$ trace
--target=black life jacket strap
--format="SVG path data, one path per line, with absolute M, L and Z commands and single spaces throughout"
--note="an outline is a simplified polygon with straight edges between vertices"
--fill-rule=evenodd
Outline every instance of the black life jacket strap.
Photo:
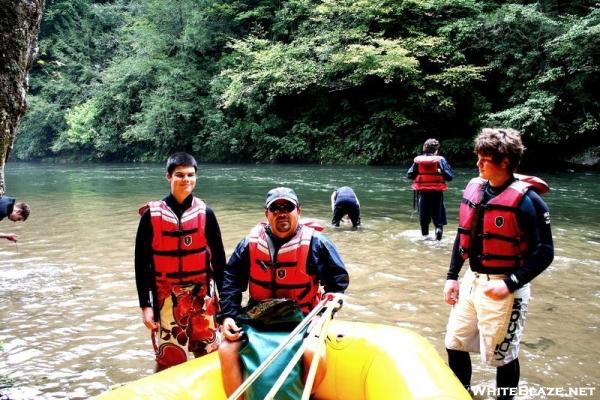
M 177 237 L 189 235 L 198 232 L 198 228 L 193 228 L 191 229 L 185 229 L 173 231 L 162 231 L 162 235 L 172 237 Z
M 310 283 L 306 284 L 284 284 L 276 283 L 272 281 L 265 281 L 256 279 L 250 276 L 249 281 L 257 285 L 271 290 L 284 289 L 295 289 L 306 288 L 306 294 L 310 289 Z M 303 297 L 305 295 L 303 291 Z
M 262 269 L 266 271 L 269 268 L 278 268 L 283 267 L 285 268 L 294 267 L 298 264 L 295 262 L 267 262 L 263 260 L 257 259 L 256 258 L 255 263 L 262 267 Z
M 491 204 L 489 203 L 481 206 L 487 210 L 502 210 L 511 212 L 515 213 L 517 212 L 517 208 L 512 206 L 496 204 Z
M 520 237 L 515 237 L 497 234 L 491 233 L 486 233 L 479 235 L 481 238 L 486 239 L 493 239 L 500 240 L 512 243 L 516 245 L 520 244 L 522 241 Z
M 512 255 L 507 255 L 487 254 L 483 254 L 478 256 L 478 258 L 485 260 L 519 260 L 519 262 L 522 258 L 522 256 L 518 255 L 510 256 Z
M 164 250 L 153 250 L 153 254 L 155 255 L 162 256 L 166 256 L 181 257 L 195 254 L 200 253 L 207 251 L 207 248 L 208 247 L 204 246 L 197 249 L 186 249 Z
M 203 270 L 189 271 L 181 271 L 165 273 L 159 272 L 155 272 L 155 276 L 160 278 L 177 279 L 183 279 L 192 277 L 202 275 L 206 273 L 206 269 L 201 269 Z M 190 283 L 196 283 L 198 282 L 190 281 Z M 180 284 L 184 284 L 183 282 Z

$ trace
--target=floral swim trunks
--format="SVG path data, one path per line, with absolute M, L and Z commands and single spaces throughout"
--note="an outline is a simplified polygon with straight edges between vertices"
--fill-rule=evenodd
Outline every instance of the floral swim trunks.
M 204 285 L 196 284 L 184 285 L 186 286 L 168 285 L 159 285 L 158 296 L 160 311 L 160 327 L 158 332 L 154 331 L 152 339 L 156 355 L 156 362 L 165 367 L 173 366 L 189 360 L 189 353 L 193 353 L 196 358 L 214 351 L 218 348 L 221 338 L 215 318 L 217 310 L 217 299 L 209 295 Z

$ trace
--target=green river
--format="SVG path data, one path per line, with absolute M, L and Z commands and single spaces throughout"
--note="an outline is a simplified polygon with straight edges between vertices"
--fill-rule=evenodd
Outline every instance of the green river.
M 113 164 L 61 165 L 10 163 L 6 166 L 8 195 L 30 203 L 33 212 L 27 222 L 16 225 L 5 219 L 0 224 L 0 231 L 20 234 L 18 245 L 2 240 L 0 246 L 0 399 L 84 399 L 98 395 L 114 385 L 150 375 L 154 364 L 149 334 L 142 324 L 134 281 L 133 260 L 134 239 L 139 217 L 136 210 L 148 200 L 161 198 L 169 191 L 162 165 Z M 362 230 L 326 228 L 325 233 L 335 242 L 351 274 L 348 298 L 337 318 L 408 327 L 427 337 L 445 359 L 443 339 L 449 308 L 444 302 L 442 292 L 455 231 L 460 193 L 476 169 L 459 169 L 446 195 L 449 222 L 441 242 L 421 239 L 409 181 L 404 178 L 406 167 L 346 167 L 291 165 L 201 165 L 195 194 L 205 200 L 215 211 L 221 227 L 227 256 L 255 223 L 263 218 L 262 204 L 267 190 L 280 184 L 296 189 L 306 215 L 326 223 L 331 219 L 330 194 L 337 186 L 353 186 L 362 204 Z M 576 173 L 542 174 L 553 190 L 544 197 L 550 206 L 555 244 L 555 260 L 551 266 L 533 282 L 530 310 L 521 350 L 521 385 L 535 389 L 560 388 L 595 388 L 594 395 L 579 398 L 600 398 L 600 173 Z M 495 372 L 474 358 L 473 384 L 493 387 Z M 534 398 L 556 398 L 548 394 Z

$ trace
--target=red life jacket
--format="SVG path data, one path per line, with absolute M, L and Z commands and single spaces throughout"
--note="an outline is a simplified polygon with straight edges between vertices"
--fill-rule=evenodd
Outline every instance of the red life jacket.
M 181 285 L 199 283 L 207 287 L 207 274 L 210 261 L 210 254 L 205 236 L 206 204 L 194 196 L 191 206 L 182 215 L 180 221 L 164 201 L 152 201 L 140 210 L 141 215 L 149 207 L 153 232 L 152 251 L 157 284 L 160 293 L 160 286 L 169 286 L 176 283 Z
M 464 259 L 469 258 L 472 235 L 480 235 L 482 239 L 482 251 L 478 258 L 481 265 L 487 268 L 513 268 L 522 266 L 528 249 L 528 239 L 519 227 L 516 213 L 521 200 L 528 190 L 532 189 L 542 194 L 549 190 L 549 186 L 542 180 L 538 178 L 515 174 L 519 179 L 512 183 L 500 194 L 481 207 L 483 214 L 483 227 L 474 232 L 472 230 L 483 195 L 483 187 L 486 181 L 480 178 L 475 178 L 471 180 L 464 191 L 459 213 L 459 248 Z
M 421 155 L 414 158 L 414 162 L 417 166 L 417 175 L 413 182 L 412 186 L 413 190 L 422 191 L 444 191 L 448 189 L 443 175 L 440 171 L 440 162 L 443 157 L 435 155 Z
M 294 300 L 306 315 L 320 300 L 319 285 L 315 277 L 307 274 L 307 262 L 310 249 L 310 244 L 314 229 L 301 225 L 292 239 L 283 245 L 276 254 L 271 255 L 272 245 L 265 231 L 265 224 L 260 223 L 251 230 L 249 237 L 250 274 L 249 285 L 250 298 L 258 301 L 273 298 L 286 298 Z

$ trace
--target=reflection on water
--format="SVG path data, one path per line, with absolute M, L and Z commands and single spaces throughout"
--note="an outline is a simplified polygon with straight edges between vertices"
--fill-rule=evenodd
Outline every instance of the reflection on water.
M 141 324 L 133 273 L 133 244 L 138 221 L 137 209 L 147 200 L 162 197 L 168 189 L 161 166 L 113 165 L 61 166 L 12 163 L 7 166 L 8 194 L 31 203 L 34 212 L 24 225 L 1 221 L 0 232 L 15 231 L 21 238 L 18 247 L 5 241 L 0 242 L 0 343 L 0 398 L 89 398 L 115 385 L 150 374 L 154 365 L 148 331 Z M 307 215 L 327 223 L 330 218 L 329 196 L 336 186 L 352 185 L 361 200 L 364 227 L 360 231 L 326 229 L 340 250 L 352 277 L 347 301 L 338 318 L 396 325 L 411 328 L 427 337 L 444 357 L 443 336 L 449 310 L 441 295 L 453 240 L 460 193 L 473 171 L 461 170 L 446 195 L 449 225 L 441 242 L 420 239 L 417 216 L 412 208 L 412 193 L 402 168 L 291 166 L 209 166 L 201 166 L 197 192 L 215 211 L 221 226 L 227 255 L 255 223 L 263 217 L 261 206 L 268 189 L 279 184 L 295 188 Z M 600 174 L 579 174 L 544 175 L 554 189 L 546 197 L 552 212 L 556 252 L 554 264 L 534 282 L 532 302 L 521 353 L 522 384 L 532 387 L 570 387 L 595 386 L 600 390 L 599 366 L 600 290 Z M 474 383 L 493 386 L 495 372 L 480 365 L 474 356 Z

